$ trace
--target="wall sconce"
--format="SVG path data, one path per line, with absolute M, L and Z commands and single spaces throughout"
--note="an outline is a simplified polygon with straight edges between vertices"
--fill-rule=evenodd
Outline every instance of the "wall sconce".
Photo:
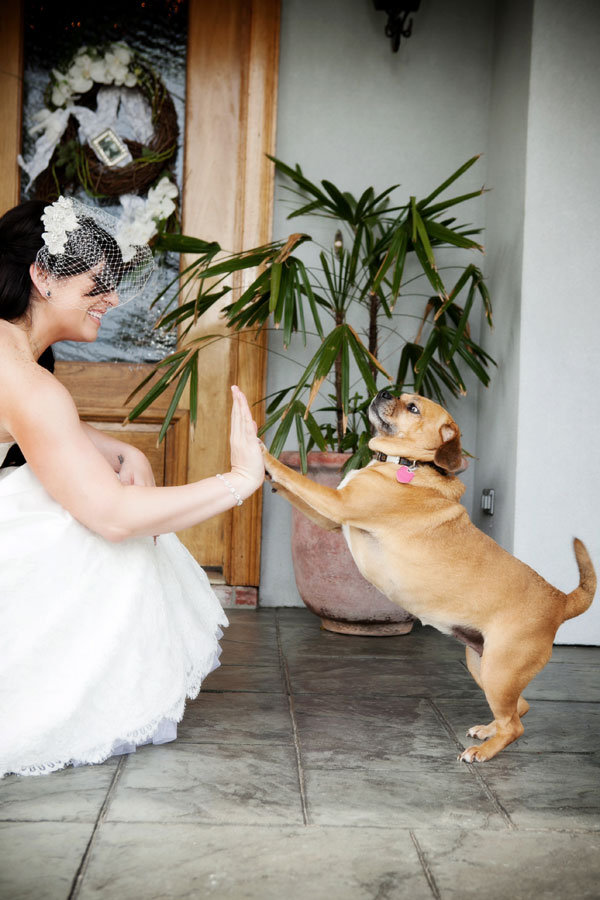
M 412 32 L 412 18 L 408 19 L 409 15 L 419 9 L 420 4 L 420 0 L 374 0 L 374 6 L 377 11 L 383 11 L 387 13 L 388 17 L 388 21 L 385 29 L 385 33 L 387 37 L 391 38 L 392 44 L 392 51 L 397 52 L 399 48 L 401 37 L 408 38 Z

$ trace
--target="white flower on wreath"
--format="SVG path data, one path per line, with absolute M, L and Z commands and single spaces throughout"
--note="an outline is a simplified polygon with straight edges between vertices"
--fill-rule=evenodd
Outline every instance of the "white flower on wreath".
M 175 200 L 178 195 L 178 188 L 168 177 L 164 176 L 156 186 L 149 189 L 146 203 L 148 216 L 151 216 L 154 220 L 159 221 L 169 218 L 176 208 Z
M 77 217 L 73 207 L 72 201 L 68 198 L 62 196 L 45 208 L 41 218 L 45 227 L 42 237 L 49 251 L 53 255 L 63 253 L 67 239 L 69 233 L 77 229 L 78 225 Z
M 165 174 L 154 187 L 149 189 L 146 201 L 138 195 L 132 194 L 123 195 L 119 198 L 123 211 L 117 231 L 117 238 L 125 263 L 134 257 L 136 245 L 147 243 L 157 234 L 161 223 L 170 217 L 176 208 L 175 199 L 178 195 L 178 188 Z
M 138 81 L 136 73 L 130 69 L 133 62 L 133 54 L 129 46 L 121 41 L 109 45 L 103 56 L 92 48 L 84 47 L 79 49 L 66 73 L 54 68 L 52 72 L 54 81 L 51 96 L 52 103 L 59 108 L 67 105 L 79 96 L 92 88 L 95 83 L 131 87 L 135 87 Z

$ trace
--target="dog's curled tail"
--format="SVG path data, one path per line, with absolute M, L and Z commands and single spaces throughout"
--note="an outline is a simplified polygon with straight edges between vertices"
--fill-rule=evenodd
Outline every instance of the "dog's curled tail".
M 576 617 L 585 611 L 591 604 L 596 590 L 597 582 L 596 574 L 592 562 L 585 546 L 579 539 L 575 538 L 573 544 L 580 575 L 580 582 L 578 587 L 566 596 L 564 620 Z

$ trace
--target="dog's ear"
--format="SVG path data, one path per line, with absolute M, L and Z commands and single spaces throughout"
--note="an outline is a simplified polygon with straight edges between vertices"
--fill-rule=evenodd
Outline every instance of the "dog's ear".
M 436 451 L 434 457 L 434 463 L 450 472 L 455 472 L 463 467 L 462 449 L 460 439 L 460 431 L 453 422 L 452 424 L 445 424 L 440 427 L 440 435 L 442 442 L 440 446 Z

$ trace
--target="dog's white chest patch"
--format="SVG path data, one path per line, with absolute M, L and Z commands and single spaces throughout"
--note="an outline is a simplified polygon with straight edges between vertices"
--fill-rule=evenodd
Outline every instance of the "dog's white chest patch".
M 337 488 L 339 490 L 346 486 L 350 481 L 360 473 L 360 468 L 349 472 L 341 481 Z M 352 549 L 350 541 L 350 526 L 343 524 L 342 527 L 342 532 L 351 553 L 352 553 Z
M 337 490 L 339 490 L 346 486 L 350 481 L 360 473 L 361 469 L 356 469 L 350 471 L 343 479 L 337 487 Z
M 360 470 L 352 470 L 344 477 L 336 489 L 339 490 L 346 486 L 351 480 L 359 474 Z M 342 524 L 342 533 L 350 551 L 352 554 L 352 548 L 350 542 L 350 527 L 346 524 Z

